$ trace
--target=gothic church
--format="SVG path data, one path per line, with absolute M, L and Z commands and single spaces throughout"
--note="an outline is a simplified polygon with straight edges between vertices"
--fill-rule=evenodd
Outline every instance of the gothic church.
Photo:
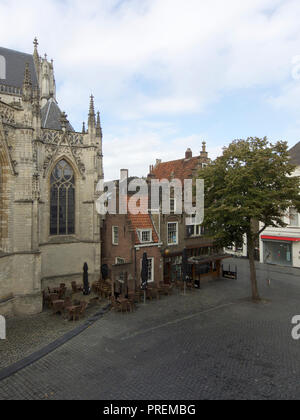
M 33 55 L 27 54 L 0 47 L 0 314 L 5 315 L 34 314 L 42 311 L 42 298 L 41 291 L 48 286 L 54 286 L 64 283 L 69 284 L 72 280 L 81 281 L 83 264 L 87 261 L 91 281 L 99 277 L 100 257 L 100 221 L 95 208 L 95 187 L 99 179 L 103 178 L 102 149 L 102 131 L 100 123 L 100 114 L 95 115 L 93 98 L 91 96 L 87 130 L 84 123 L 82 132 L 75 132 L 65 113 L 60 110 L 56 97 L 56 88 L 53 62 L 39 56 L 37 40 L 35 38 Z

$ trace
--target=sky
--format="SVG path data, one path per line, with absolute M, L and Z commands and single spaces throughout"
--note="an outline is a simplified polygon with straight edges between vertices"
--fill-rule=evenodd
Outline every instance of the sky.
M 300 0 L 47 0 L 0 0 L 0 46 L 32 54 L 34 36 L 39 39 L 39 53 L 53 59 L 57 86 L 57 97 L 60 108 L 66 112 L 70 121 L 76 130 L 81 131 L 82 121 L 87 121 L 90 94 L 94 94 L 96 110 L 100 110 L 103 131 L 104 167 L 106 180 L 118 178 L 120 168 L 128 168 L 130 175 L 145 176 L 156 159 L 169 160 L 183 158 L 187 147 L 191 148 L 194 155 L 198 155 L 205 140 L 210 158 L 215 158 L 222 153 L 222 148 L 235 139 L 253 136 L 267 136 L 271 141 L 286 140 L 291 147 L 300 140 Z

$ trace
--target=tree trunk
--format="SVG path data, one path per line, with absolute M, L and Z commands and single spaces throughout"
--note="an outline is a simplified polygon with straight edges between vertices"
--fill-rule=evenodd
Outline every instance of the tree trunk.
M 248 241 L 249 265 L 250 265 L 250 276 L 252 292 L 252 300 L 255 301 L 260 301 L 260 298 L 258 290 L 256 274 L 255 261 L 255 256 L 254 241 L 252 237 L 250 237 L 249 238 L 250 234 L 247 239 Z

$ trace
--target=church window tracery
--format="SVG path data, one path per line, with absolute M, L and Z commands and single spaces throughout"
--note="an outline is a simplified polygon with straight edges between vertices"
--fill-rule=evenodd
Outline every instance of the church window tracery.
M 50 235 L 70 235 L 75 234 L 75 178 L 74 173 L 70 165 L 65 160 L 61 160 L 55 167 L 50 178 Z

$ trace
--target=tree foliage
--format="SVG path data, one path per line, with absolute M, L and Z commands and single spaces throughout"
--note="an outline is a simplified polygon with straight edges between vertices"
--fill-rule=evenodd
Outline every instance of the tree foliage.
M 223 155 L 219 157 L 210 165 L 199 172 L 198 177 L 205 180 L 205 215 L 204 224 L 213 235 L 217 244 L 222 247 L 231 245 L 237 242 L 241 242 L 243 235 L 247 236 L 249 251 L 253 251 L 255 241 L 267 226 L 284 227 L 283 216 L 288 207 L 295 206 L 300 213 L 300 201 L 299 194 L 300 178 L 292 175 L 296 167 L 290 163 L 287 143 L 279 140 L 276 144 L 272 144 L 265 138 L 249 138 L 245 140 L 235 140 L 223 151 Z M 255 227 L 254 221 L 261 222 L 260 229 Z

